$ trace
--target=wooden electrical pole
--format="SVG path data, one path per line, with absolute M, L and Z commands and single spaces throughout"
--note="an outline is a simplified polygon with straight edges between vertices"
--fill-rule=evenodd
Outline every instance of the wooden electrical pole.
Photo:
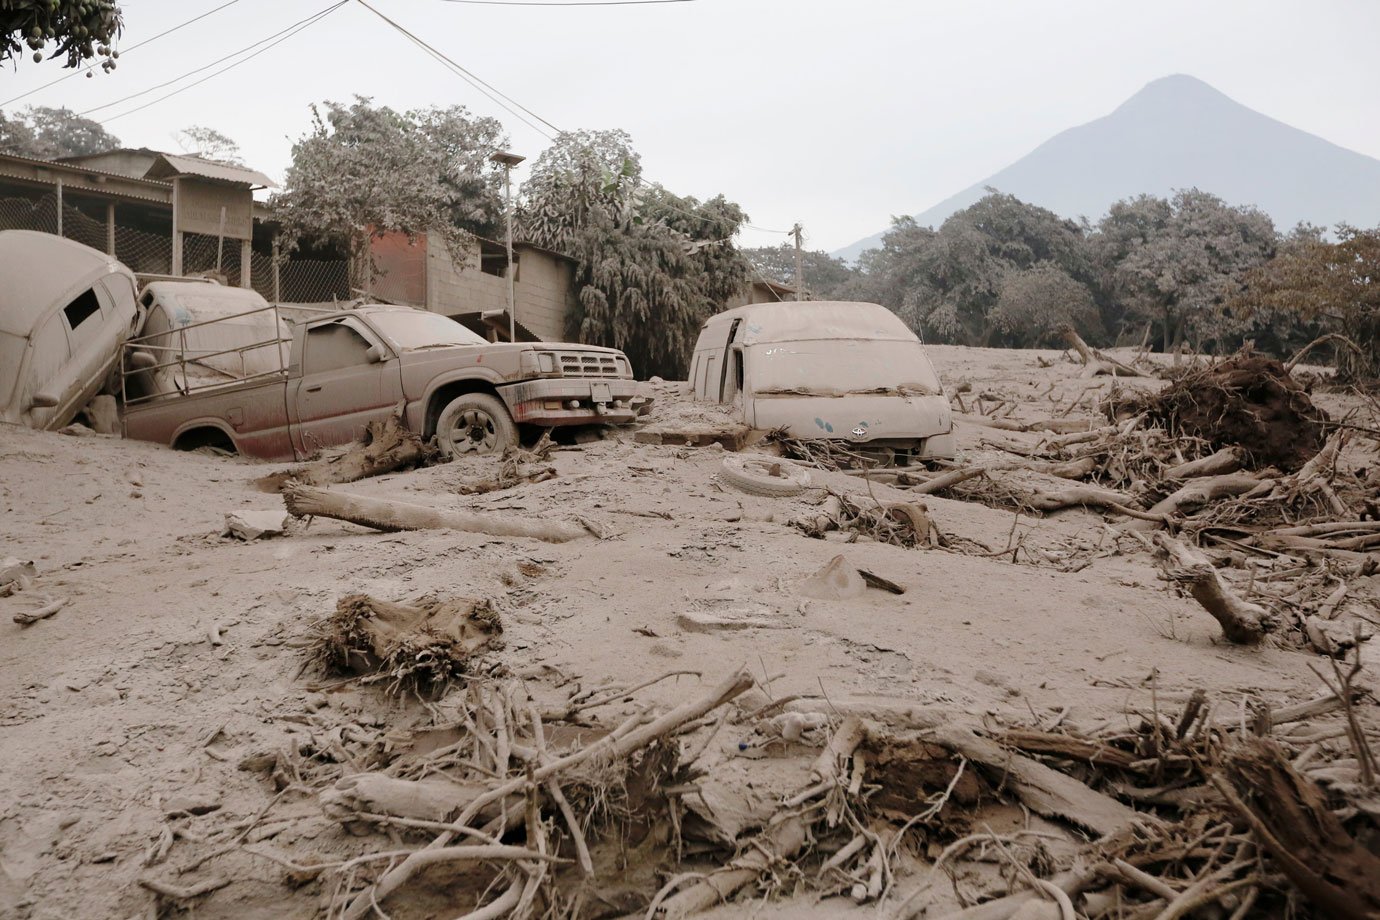
M 803 280 L 802 225 L 797 221 L 790 231 L 794 241 L 795 253 L 795 301 L 802 301 L 806 298 Z

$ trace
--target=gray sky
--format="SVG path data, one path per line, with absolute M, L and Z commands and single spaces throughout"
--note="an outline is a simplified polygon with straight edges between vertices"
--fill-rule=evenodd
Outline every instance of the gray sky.
M 892 214 L 916 213 L 1008 164 L 1060 130 L 1103 116 L 1147 82 L 1172 73 L 1190 73 L 1251 108 L 1363 154 L 1380 157 L 1380 118 L 1376 118 L 1380 63 L 1372 42 L 1380 30 L 1380 4 L 1370 0 L 1142 0 L 1136 3 L 1101 0 L 852 0 L 715 0 L 623 7 L 501 7 L 428 0 L 369 0 L 373 5 L 506 94 L 562 129 L 622 128 L 632 135 L 648 177 L 682 194 L 705 197 L 721 192 L 744 206 L 755 226 L 780 231 L 801 220 L 811 248 L 833 250 L 886 227 Z M 503 120 L 515 151 L 535 158 L 548 141 L 432 60 L 359 4 L 354 1 L 251 61 L 136 114 L 114 117 L 183 83 L 92 113 L 127 144 L 175 150 L 174 131 L 192 124 L 210 125 L 238 140 L 249 163 L 280 180 L 293 143 L 307 128 L 311 102 L 362 94 L 396 108 L 457 104 Z M 5 107 L 60 105 L 83 111 L 147 89 L 267 37 L 328 5 L 328 0 L 238 0 L 220 13 L 120 58 L 116 73 L 68 79 Z M 125 0 L 125 49 L 226 0 Z M 0 103 L 65 74 L 55 63 L 33 64 L 0 73 Z M 772 245 L 785 236 L 747 230 L 744 245 Z

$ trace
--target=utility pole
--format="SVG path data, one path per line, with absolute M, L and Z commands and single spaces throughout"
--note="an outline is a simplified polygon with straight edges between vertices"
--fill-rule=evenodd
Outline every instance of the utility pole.
M 507 293 L 510 333 L 510 342 L 516 342 L 515 291 L 515 276 L 513 272 L 513 212 L 511 182 L 511 168 L 524 161 L 525 157 L 500 150 L 489 157 L 490 161 L 503 166 L 504 172 L 506 203 L 506 252 L 507 260 L 505 272 L 507 279 Z
M 798 221 L 792 228 L 790 232 L 794 239 L 795 253 L 795 301 L 801 301 L 805 299 L 803 276 L 802 234 L 803 228 Z

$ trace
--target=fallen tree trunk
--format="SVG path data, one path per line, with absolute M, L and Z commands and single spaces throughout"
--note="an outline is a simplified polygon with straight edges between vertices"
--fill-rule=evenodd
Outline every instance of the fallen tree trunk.
M 1169 563 L 1166 571 L 1170 578 L 1184 586 L 1198 603 L 1219 622 L 1227 639 L 1237 644 L 1256 644 L 1263 638 L 1272 620 L 1270 613 L 1263 607 L 1246 601 L 1239 597 L 1221 580 L 1215 568 L 1207 557 L 1163 533 L 1155 535 L 1155 542 L 1164 552 Z
M 1019 460 L 1001 461 L 953 470 L 934 477 L 909 488 L 913 493 L 928 494 L 938 492 L 973 478 L 994 472 L 1006 472 L 1026 470 L 1069 479 L 1077 479 L 1090 473 L 1096 466 L 1096 458 L 1085 458 L 1081 460 L 1049 463 L 1031 460 Z
M 985 427 L 1018 432 L 1047 431 L 1057 434 L 1078 433 L 1087 432 L 1093 429 L 1093 419 L 1040 419 L 1029 421 L 1024 421 L 969 414 L 955 413 L 955 420 Z
M 1025 501 L 1032 509 L 1047 513 L 1072 507 L 1090 507 L 1103 508 L 1132 518 L 1163 524 L 1165 520 L 1164 516 L 1151 514 L 1134 507 L 1134 499 L 1122 493 L 1091 486 L 1079 486 L 1056 492 L 1037 491 L 1026 497 Z
M 803 847 L 807 837 L 807 827 L 799 815 L 789 815 L 771 826 L 753 841 L 744 854 L 724 867 L 704 877 L 691 886 L 662 902 L 651 916 L 673 920 L 677 920 L 708 909 L 720 903 L 727 903 L 731 897 L 744 887 L 760 878 L 763 872 L 779 861 L 792 859 Z
M 1261 739 L 1229 759 L 1220 773 L 1209 778 L 1233 810 L 1249 825 L 1260 846 L 1267 851 L 1283 873 L 1328 917 L 1363 920 L 1380 916 L 1380 858 L 1350 834 L 1334 814 L 1326 796 L 1316 782 L 1301 775 L 1275 743 Z
M 1186 509 L 1196 510 L 1220 498 L 1242 495 L 1268 484 L 1273 485 L 1273 480 L 1263 480 L 1250 473 L 1235 473 L 1192 480 L 1149 508 L 1147 514 L 1156 516 L 1161 520 L 1173 514 L 1184 513 Z M 1132 524 L 1131 529 L 1150 529 L 1150 527 Z
M 590 535 L 590 531 L 579 524 L 530 520 L 489 513 L 439 510 L 415 504 L 345 494 L 293 483 L 284 484 L 282 492 L 287 511 L 298 517 L 320 516 L 344 521 L 386 532 L 413 530 L 442 529 L 481 533 L 502 537 L 523 537 L 552 542 L 564 542 Z
M 1059 330 L 1061 335 L 1070 346 L 1078 353 L 1084 367 L 1080 377 L 1090 377 L 1102 375 L 1132 377 L 1139 377 L 1143 376 L 1139 371 L 1112 358 L 1090 347 L 1072 327 L 1065 325 Z
M 1227 447 L 1200 459 L 1186 462 L 1170 468 L 1164 472 L 1164 479 L 1186 479 L 1225 474 L 1237 472 L 1243 467 L 1245 460 L 1244 452 L 1238 447 Z
M 259 480 L 261 486 L 270 491 L 279 491 L 287 481 L 317 486 L 352 482 L 427 462 L 434 457 L 435 451 L 423 443 L 420 437 L 405 426 L 399 410 L 385 420 L 370 423 L 362 439 L 349 447 L 345 453 L 315 461 Z

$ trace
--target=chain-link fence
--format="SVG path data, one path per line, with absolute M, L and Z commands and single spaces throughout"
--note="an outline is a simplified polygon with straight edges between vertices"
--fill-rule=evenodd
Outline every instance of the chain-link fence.
M 250 265 L 251 286 L 267 299 L 290 303 L 318 303 L 350 299 L 349 264 L 347 260 L 310 260 L 283 258 L 278 264 L 276 282 L 272 255 L 253 250 Z M 57 195 L 47 192 L 29 197 L 0 197 L 0 230 L 30 230 L 58 234 L 106 253 L 110 249 L 109 228 L 105 220 L 94 217 L 68 201 L 63 201 L 61 225 L 58 220 Z M 146 274 L 170 274 L 172 270 L 172 244 L 170 234 L 154 233 L 120 223 L 118 209 L 114 226 L 114 255 L 134 272 Z M 227 238 L 222 244 L 216 236 L 188 233 L 183 235 L 183 274 L 218 272 L 228 284 L 238 286 L 241 275 L 241 241 Z

